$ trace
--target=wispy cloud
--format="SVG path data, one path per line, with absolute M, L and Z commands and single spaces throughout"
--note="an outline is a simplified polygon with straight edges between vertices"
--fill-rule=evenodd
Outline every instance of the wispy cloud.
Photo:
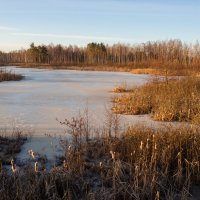
M 104 37 L 94 36 L 78 35 L 72 35 L 56 34 L 49 34 L 33 33 L 24 33 L 18 32 L 20 33 L 11 33 L 12 35 L 19 36 L 36 37 L 44 37 L 55 38 L 66 39 L 70 39 L 87 40 L 95 40 L 112 41 L 124 41 L 128 40 L 127 38 L 113 37 Z
M 0 30 L 7 31 L 14 31 L 15 30 L 16 32 L 17 29 L 12 27 L 2 26 L 0 26 Z

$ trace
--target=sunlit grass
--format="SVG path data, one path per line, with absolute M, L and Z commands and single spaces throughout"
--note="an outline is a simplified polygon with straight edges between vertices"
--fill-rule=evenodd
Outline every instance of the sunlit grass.
M 152 118 L 156 120 L 163 121 L 186 121 L 196 123 L 200 123 L 200 78 L 191 77 L 189 78 L 185 78 L 178 80 L 170 80 L 165 81 L 155 80 L 148 83 L 143 86 L 133 88 L 131 93 L 115 97 L 114 102 L 113 110 L 115 113 L 128 114 L 151 114 Z
M 73 121 L 68 121 L 67 127 L 72 130 L 72 137 L 81 139 L 63 144 L 64 152 L 62 159 L 63 164 L 53 168 L 49 171 L 40 168 L 40 161 L 36 161 L 33 166 L 22 168 L 21 171 L 14 171 L 11 175 L 3 170 L 0 174 L 0 185 L 4 185 L 0 192 L 2 198 L 7 199 L 13 199 L 14 196 L 17 199 L 54 199 L 55 195 L 57 199 L 154 199 L 176 199 L 189 199 L 191 187 L 199 183 L 200 179 L 200 131 L 196 128 L 187 126 L 174 128 L 167 126 L 163 129 L 152 129 L 143 125 L 137 126 L 131 126 L 119 137 L 110 137 L 106 130 L 101 136 L 88 139 L 85 138 L 85 133 L 83 129 L 76 129 L 82 122 L 76 120 L 76 127 Z

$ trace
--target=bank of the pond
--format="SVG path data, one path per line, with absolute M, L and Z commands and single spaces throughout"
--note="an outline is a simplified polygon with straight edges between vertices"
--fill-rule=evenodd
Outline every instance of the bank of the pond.
M 11 72 L 13 71 L 8 71 L 5 69 L 0 69 L 0 82 L 7 81 L 19 81 L 23 79 L 24 77 L 22 75 Z
M 136 87 L 129 89 L 129 92 L 121 95 L 114 98 L 114 103 L 113 110 L 115 113 L 126 114 L 149 114 L 154 120 L 165 121 L 170 121 L 191 122 L 199 125 L 200 119 L 200 94 L 200 79 L 196 77 L 186 77 L 178 80 L 167 80 L 163 81 L 159 80 L 154 80 L 142 86 Z M 124 86 L 120 86 L 122 87 L 115 88 L 114 92 L 123 92 L 127 90 Z
M 67 70 L 71 70 L 90 71 L 94 71 L 113 72 L 128 72 L 134 74 L 143 74 L 163 76 L 189 76 L 193 75 L 194 76 L 199 76 L 200 74 L 198 70 L 188 69 L 182 68 L 184 69 L 177 69 L 163 68 L 165 67 L 157 68 L 159 67 L 154 68 L 148 67 L 150 68 L 141 67 L 139 68 L 126 65 L 122 66 L 114 65 L 68 65 L 56 65 L 48 64 L 30 63 L 8 63 L 5 65 L 2 64 L 2 66 L 16 66 L 22 68 L 27 68 L 46 69 L 63 70 L 63 69 Z

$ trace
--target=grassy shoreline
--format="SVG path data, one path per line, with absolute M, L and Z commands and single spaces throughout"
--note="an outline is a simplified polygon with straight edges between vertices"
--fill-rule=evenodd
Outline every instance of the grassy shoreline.
M 19 81 L 23 79 L 24 77 L 22 75 L 13 73 L 13 72 L 0 69 L 0 82 L 7 81 Z
M 59 70 L 64 70 L 62 69 L 71 70 L 90 71 L 99 71 L 118 72 L 128 72 L 134 74 L 146 74 L 150 75 L 173 76 L 200 76 L 200 75 L 199 71 L 192 69 L 184 69 L 186 68 L 180 69 L 166 69 L 168 70 L 161 68 L 150 68 L 152 67 L 147 68 L 139 67 L 140 68 L 130 66 L 128 65 L 82 65 L 61 65 L 63 64 L 57 65 L 49 64 L 29 63 L 10 63 L 8 64 L 1 64 L 1 66 L 16 66 L 22 68 L 31 68 Z
M 116 96 L 113 101 L 114 102 L 113 111 L 119 114 L 150 114 L 153 119 L 160 121 L 183 121 L 190 122 L 198 124 L 200 121 L 199 112 L 200 114 L 200 79 L 196 77 L 186 77 L 179 80 L 167 80 L 165 81 L 155 80 L 144 85 L 139 87 L 133 88 L 129 93 L 125 93 L 119 96 Z M 126 92 L 126 87 L 122 89 Z
M 64 70 L 62 69 L 71 70 L 89 71 L 101 71 L 118 72 L 130 72 L 131 70 L 131 68 L 130 67 L 122 66 L 113 66 L 99 65 L 95 66 L 91 65 L 79 65 L 81 66 L 75 65 L 58 65 L 48 64 L 28 63 L 29 64 L 23 63 L 9 63 L 11 64 L 7 64 L 3 65 L 2 63 L 2 66 L 16 66 L 20 68 L 36 68 L 41 69 Z

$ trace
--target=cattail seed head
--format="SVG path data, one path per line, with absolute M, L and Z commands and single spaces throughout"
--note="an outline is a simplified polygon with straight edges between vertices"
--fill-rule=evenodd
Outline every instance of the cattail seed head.
M 115 152 L 111 151 L 110 152 L 111 156 L 114 161 L 115 159 Z
M 32 159 L 35 159 L 35 153 L 31 148 L 28 152 Z
M 140 149 L 142 152 L 143 148 L 143 141 L 141 141 L 140 145 Z
M 102 162 L 99 163 L 100 167 L 101 169 L 102 167 Z
M 160 193 L 161 192 L 157 191 L 155 200 L 159 200 L 160 198 Z
M 63 167 L 66 168 L 67 168 L 68 164 L 67 166 L 67 163 L 65 159 L 63 162 Z
M 135 167 L 135 173 L 138 174 L 139 172 L 139 168 L 137 164 Z
M 11 159 L 11 168 L 13 173 L 17 172 L 16 171 L 16 166 L 13 159 Z
M 149 139 L 147 139 L 146 148 L 147 149 L 149 149 Z
M 153 133 L 153 143 L 155 140 L 155 135 Z
M 36 173 L 39 172 L 39 166 L 37 160 L 35 163 L 35 171 Z

